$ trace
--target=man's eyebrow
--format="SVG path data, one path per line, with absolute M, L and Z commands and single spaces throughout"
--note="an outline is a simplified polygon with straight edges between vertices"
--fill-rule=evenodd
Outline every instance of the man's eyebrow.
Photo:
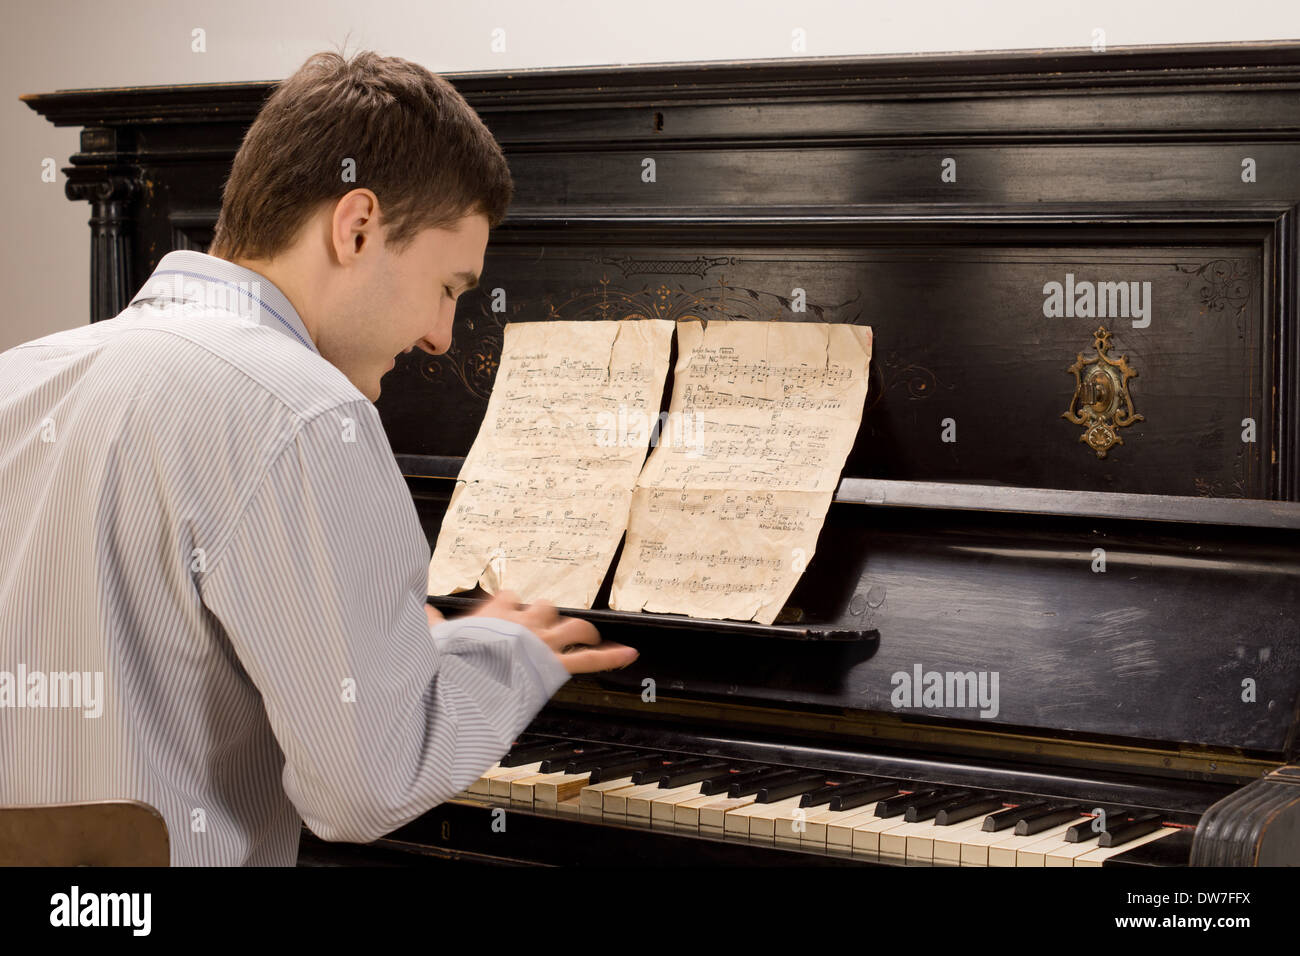
M 478 284 L 479 278 L 475 273 L 467 271 L 455 273 L 454 278 L 459 280 L 465 284 L 466 290 L 475 289 Z

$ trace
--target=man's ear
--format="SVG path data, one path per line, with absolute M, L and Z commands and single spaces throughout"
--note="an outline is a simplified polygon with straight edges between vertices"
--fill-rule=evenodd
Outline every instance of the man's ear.
M 335 203 L 331 220 L 331 244 L 339 261 L 344 263 L 362 254 L 368 243 L 379 239 L 379 202 L 377 196 L 368 188 L 357 188 L 346 194 Z

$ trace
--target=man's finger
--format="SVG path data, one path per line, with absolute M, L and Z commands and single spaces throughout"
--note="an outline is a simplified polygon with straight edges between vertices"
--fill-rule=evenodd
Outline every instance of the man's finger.
M 531 630 L 535 632 L 553 626 L 559 618 L 558 612 L 555 604 L 548 600 L 540 599 L 522 608 L 522 623 Z
M 543 629 L 534 631 L 549 646 L 557 652 L 561 652 L 567 647 L 574 645 L 595 645 L 600 643 L 600 634 L 591 622 L 576 618 L 562 618 L 559 622 Z
M 596 647 L 572 651 L 560 655 L 560 659 L 570 674 L 590 673 L 621 668 L 633 662 L 639 656 L 639 652 L 634 648 L 612 642 L 604 642 Z
M 426 603 L 425 608 L 429 623 L 431 627 L 445 620 L 444 617 L 438 609 L 431 604 Z
M 516 611 L 519 604 L 518 595 L 513 591 L 503 590 L 484 599 L 470 614 L 482 616 L 498 616 L 503 611 Z

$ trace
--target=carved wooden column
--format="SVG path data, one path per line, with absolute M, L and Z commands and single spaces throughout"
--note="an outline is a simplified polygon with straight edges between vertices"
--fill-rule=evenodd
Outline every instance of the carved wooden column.
M 91 227 L 91 266 L 90 319 L 94 322 L 113 317 L 126 307 L 132 294 L 131 247 L 133 223 L 133 202 L 139 191 L 137 182 L 131 175 L 103 170 L 101 175 L 95 176 L 95 170 L 83 167 L 72 170 L 64 192 L 70 200 L 89 200 L 92 204 Z

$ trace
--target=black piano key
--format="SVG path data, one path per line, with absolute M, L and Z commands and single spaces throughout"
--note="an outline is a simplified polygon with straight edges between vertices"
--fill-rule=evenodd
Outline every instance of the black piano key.
M 789 782 L 805 772 L 791 769 L 769 771 L 750 779 L 733 781 L 727 792 L 728 797 L 732 798 L 756 794 L 763 788 Z
M 876 817 L 887 818 L 903 815 L 910 805 L 950 791 L 945 791 L 938 788 L 922 788 L 907 794 L 901 794 L 881 800 L 877 804 L 875 810 Z
M 561 753 L 570 754 L 580 745 L 570 741 L 554 741 L 547 743 L 537 743 L 514 748 L 501 759 L 500 764 L 504 767 L 516 767 L 536 762 Z
M 588 783 L 593 784 L 618 779 L 624 776 L 629 776 L 639 770 L 652 766 L 663 767 L 666 759 L 661 755 L 643 753 L 638 756 L 630 756 L 625 759 L 611 758 L 611 762 L 607 763 L 603 762 L 597 767 L 592 770 Z
M 1077 820 L 1083 812 L 1080 807 L 1071 805 L 1064 806 L 1058 805 L 1052 805 L 1041 810 L 1032 812 L 1017 822 L 1015 828 L 1015 834 L 1019 836 L 1033 835 L 1064 823 Z
M 904 811 L 904 821 L 909 822 L 920 822 L 933 818 L 939 810 L 951 805 L 965 802 L 973 796 L 969 791 L 949 791 L 935 796 L 908 804 Z
M 1104 831 L 1099 831 L 1094 828 L 1095 817 L 1091 817 L 1072 826 L 1065 831 L 1064 838 L 1065 842 L 1072 843 L 1087 842 L 1100 837 Z
M 983 823 L 982 830 L 988 832 L 995 832 L 1015 826 L 1028 814 L 1048 806 L 1048 802 L 1044 800 L 1033 800 L 1020 805 L 990 814 Z
M 834 797 L 861 790 L 880 786 L 883 781 L 873 778 L 857 779 L 836 783 L 830 783 L 804 794 L 800 803 L 800 807 L 810 807 L 828 804 Z
M 935 824 L 939 826 L 947 826 L 970 819 L 980 815 L 999 810 L 1003 804 L 1003 798 L 997 796 L 973 795 L 973 796 L 942 808 L 936 813 Z
M 831 784 L 832 785 L 824 785 L 803 794 L 800 801 L 800 808 L 812 807 L 830 803 L 831 799 L 840 792 L 840 786 Z
M 1160 828 L 1162 824 L 1162 815 L 1154 812 L 1136 814 L 1130 819 L 1118 821 L 1112 820 L 1108 823 L 1106 831 L 1101 835 L 1099 846 L 1104 847 L 1117 847 Z
M 555 767 L 555 771 L 562 771 L 566 773 L 581 773 L 586 772 L 614 760 L 633 758 L 640 756 L 636 752 L 611 748 L 595 748 L 590 750 L 586 750 L 580 755 L 576 755 Z M 543 762 L 543 771 L 547 773 L 546 766 L 554 761 L 549 760 Z
M 659 779 L 659 788 L 672 788 L 691 784 L 719 777 L 720 771 L 725 772 L 729 765 L 728 761 L 708 761 L 703 764 L 689 768 L 681 769 L 672 768 Z
M 734 769 L 734 765 L 728 764 L 728 769 L 721 772 L 715 772 L 699 781 L 702 795 L 710 795 L 716 793 L 724 794 L 731 784 L 736 778 L 739 772 Z
M 897 795 L 900 789 L 896 783 L 882 783 L 863 788 L 857 788 L 832 798 L 829 809 L 837 812 L 855 809 L 866 806 L 883 798 Z
M 578 761 L 590 755 L 597 756 L 611 752 L 613 748 L 601 747 L 576 747 L 566 754 L 560 754 L 545 758 L 541 762 L 539 772 L 544 773 L 560 772 L 571 762 Z
M 742 783 L 768 775 L 775 771 L 769 767 L 760 767 L 756 768 L 741 770 L 731 774 L 728 779 L 720 780 L 711 779 L 704 781 L 701 785 L 701 791 L 703 795 L 726 795 L 733 784 Z
M 757 794 L 756 803 L 770 803 L 813 790 L 824 785 L 826 774 L 818 772 L 808 772 L 785 783 L 771 784 L 760 789 Z
M 684 770 L 705 763 L 705 758 L 697 757 L 671 759 L 657 767 L 653 766 L 636 771 L 632 773 L 632 784 L 645 784 L 657 782 L 663 774 Z

